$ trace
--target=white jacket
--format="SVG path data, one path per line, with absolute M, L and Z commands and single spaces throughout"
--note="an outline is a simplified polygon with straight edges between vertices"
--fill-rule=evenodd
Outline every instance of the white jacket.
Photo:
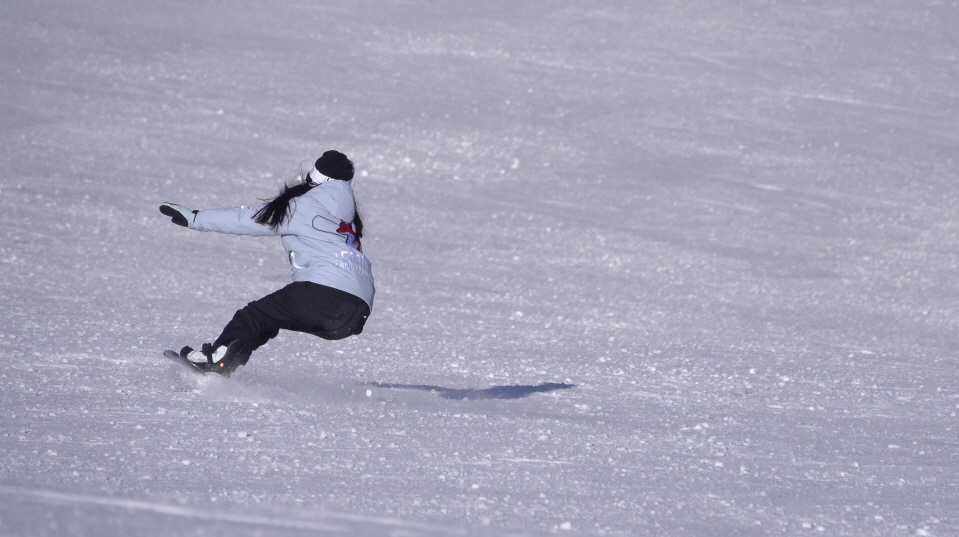
M 372 308 L 375 290 L 370 261 L 362 252 L 349 224 L 355 217 L 355 204 L 351 181 L 328 180 L 291 201 L 291 212 L 287 221 L 276 230 L 255 222 L 252 218 L 262 206 L 202 210 L 196 213 L 189 223 L 191 229 L 252 236 L 281 236 L 283 245 L 288 253 L 294 281 L 309 281 L 344 291 L 362 299 Z

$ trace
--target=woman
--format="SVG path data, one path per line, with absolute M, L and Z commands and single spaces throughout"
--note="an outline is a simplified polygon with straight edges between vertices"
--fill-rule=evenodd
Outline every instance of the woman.
M 161 204 L 160 212 L 171 217 L 173 223 L 196 230 L 256 236 L 281 236 L 283 246 L 287 250 L 293 274 L 293 283 L 240 309 L 212 344 L 204 343 L 200 352 L 186 346 L 179 355 L 192 360 L 198 368 L 228 376 L 247 362 L 252 352 L 277 335 L 280 329 L 309 333 L 328 340 L 337 340 L 361 333 L 371 310 L 375 290 L 370 262 L 361 251 L 362 222 L 357 212 L 351 181 L 354 174 L 353 163 L 342 153 L 333 150 L 323 153 L 302 183 L 284 187 L 279 196 L 265 204 L 252 208 L 243 206 L 230 209 L 193 210 L 171 203 Z

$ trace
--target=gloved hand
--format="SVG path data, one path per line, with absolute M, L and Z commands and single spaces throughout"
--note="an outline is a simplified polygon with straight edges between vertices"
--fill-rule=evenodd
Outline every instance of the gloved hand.
M 175 224 L 186 227 L 190 219 L 194 218 L 194 215 L 199 211 L 195 210 L 191 211 L 189 208 L 179 205 L 167 202 L 164 202 L 159 208 L 160 212 L 165 215 L 171 217 L 171 221 Z

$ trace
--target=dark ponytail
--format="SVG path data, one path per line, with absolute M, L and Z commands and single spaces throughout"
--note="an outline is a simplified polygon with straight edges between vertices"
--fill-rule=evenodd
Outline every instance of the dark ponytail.
M 285 185 L 278 196 L 270 201 L 260 209 L 256 213 L 253 218 L 255 222 L 269 227 L 275 231 L 291 216 L 290 206 L 293 199 L 306 193 L 317 185 L 308 181 L 291 186 Z
M 256 212 L 253 218 L 256 223 L 270 227 L 274 231 L 289 219 L 291 202 L 295 198 L 305 194 L 318 184 L 307 181 L 291 186 L 285 185 L 278 196 L 268 202 Z M 355 207 L 352 225 L 357 240 L 362 238 L 364 225 L 357 207 Z
M 354 219 L 352 223 L 352 226 L 357 239 L 361 239 L 363 236 L 363 229 L 364 225 L 361 219 L 359 211 L 357 207 L 355 207 L 354 214 Z

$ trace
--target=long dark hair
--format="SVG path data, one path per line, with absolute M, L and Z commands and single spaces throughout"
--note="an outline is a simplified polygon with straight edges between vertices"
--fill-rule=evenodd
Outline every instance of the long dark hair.
M 360 215 L 359 209 L 357 205 L 355 205 L 354 210 L 354 219 L 352 223 L 352 226 L 357 239 L 361 239 L 363 236 L 363 222 Z
M 290 206 L 293 199 L 306 193 L 317 185 L 307 181 L 292 186 L 288 185 L 284 185 L 279 195 L 268 202 L 261 208 L 257 212 L 253 218 L 255 222 L 269 227 L 274 231 L 290 217 Z
M 291 202 L 296 198 L 305 194 L 318 185 L 308 180 L 294 185 L 284 185 L 279 195 L 268 202 L 256 212 L 253 218 L 256 223 L 270 227 L 274 231 L 291 217 Z M 357 207 L 355 207 L 352 225 L 356 236 L 359 240 L 363 235 L 363 223 Z

